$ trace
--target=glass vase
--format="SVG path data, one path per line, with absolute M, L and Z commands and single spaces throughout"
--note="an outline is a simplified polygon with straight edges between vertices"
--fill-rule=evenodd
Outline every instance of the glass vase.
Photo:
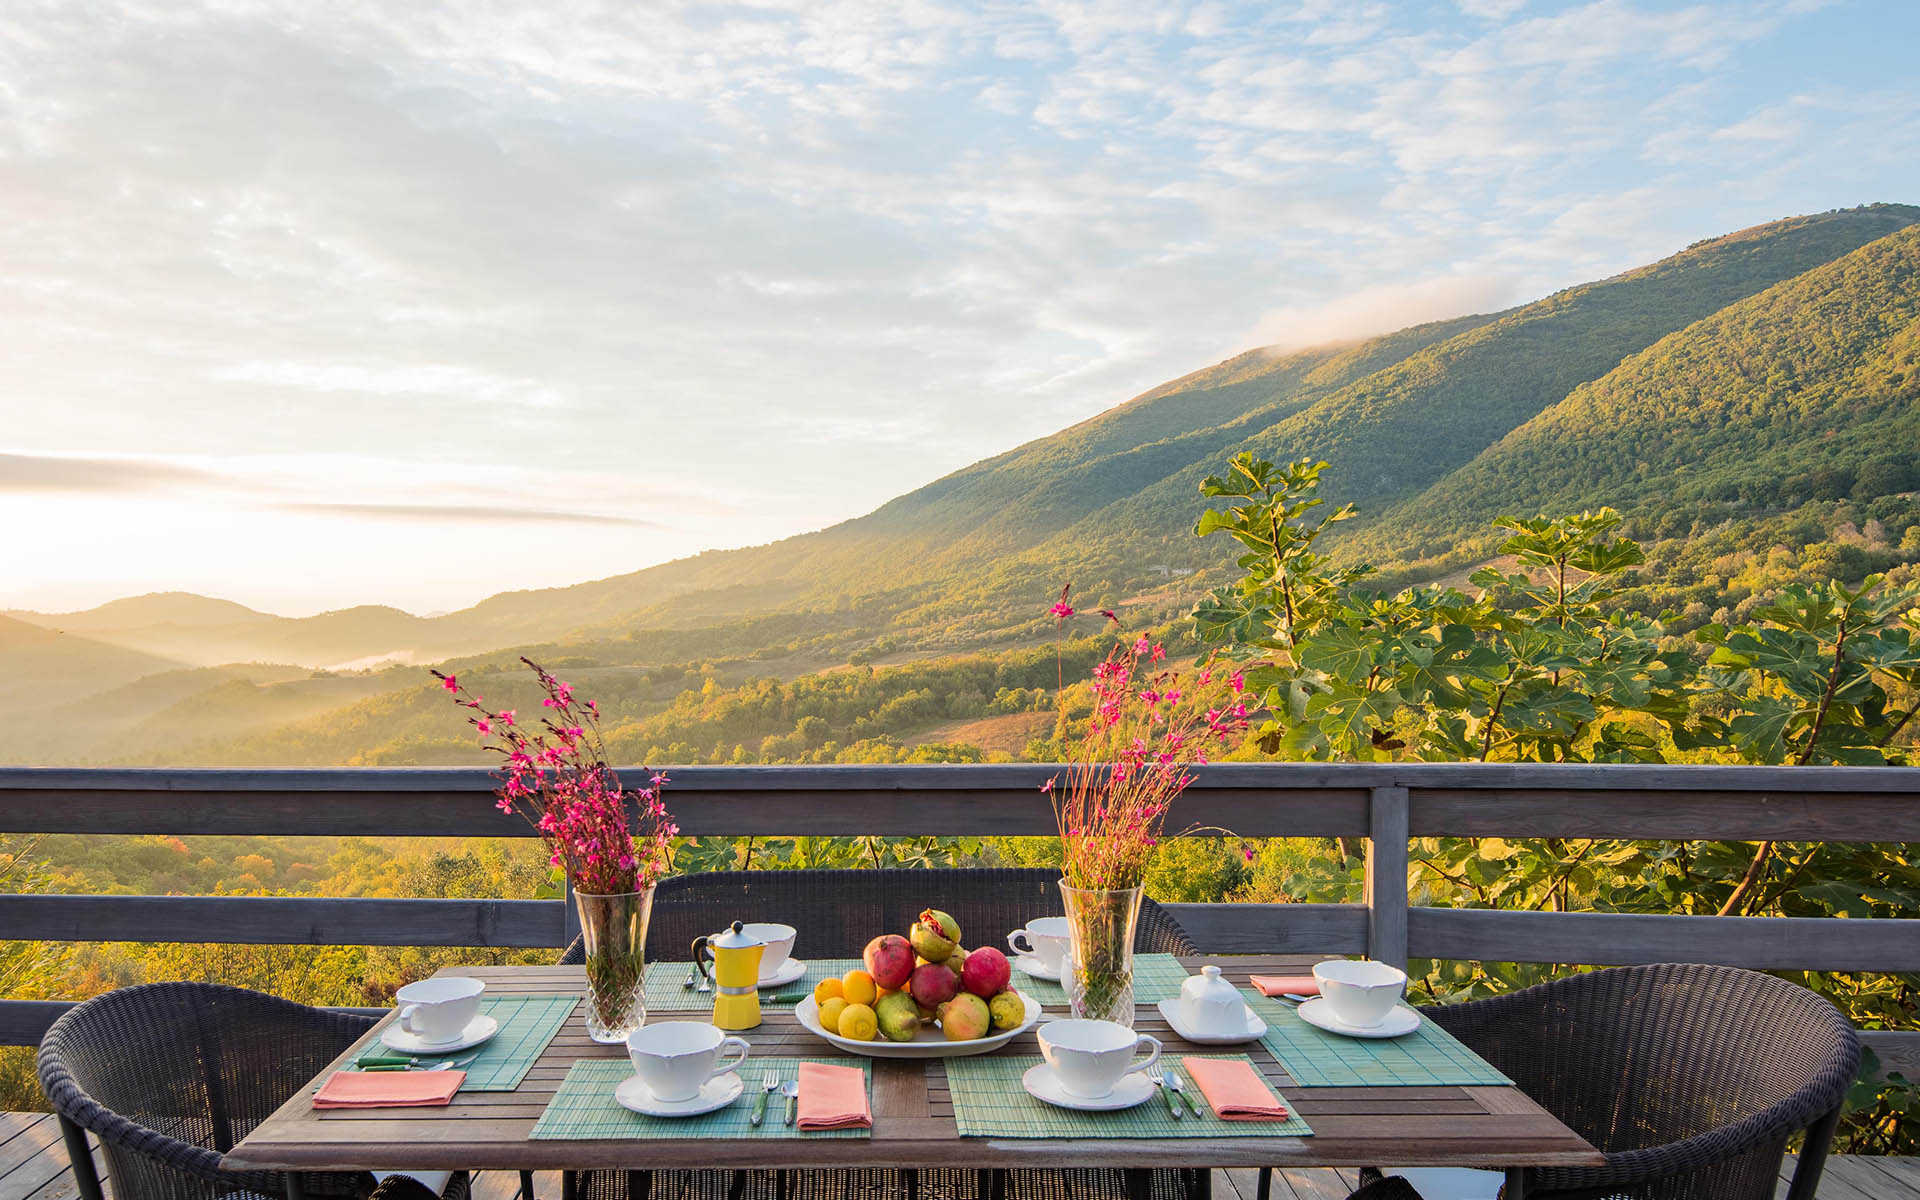
M 628 1035 L 645 1024 L 644 983 L 644 952 L 655 887 L 650 886 L 640 891 L 611 894 L 573 893 L 584 943 L 586 1024 L 589 1035 L 596 1042 L 608 1044 L 624 1043 Z
M 1072 887 L 1063 880 L 1060 886 L 1069 927 L 1070 953 L 1064 969 L 1064 988 L 1073 1017 L 1111 1021 L 1132 1028 L 1135 1014 L 1133 981 L 1135 932 L 1144 889 L 1088 890 Z

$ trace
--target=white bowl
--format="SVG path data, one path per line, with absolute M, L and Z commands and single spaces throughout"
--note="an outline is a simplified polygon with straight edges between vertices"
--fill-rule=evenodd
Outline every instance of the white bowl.
M 1330 960 L 1315 965 L 1313 972 L 1330 1013 L 1343 1023 L 1358 1028 L 1373 1028 L 1386 1019 L 1403 995 L 1408 979 L 1405 972 L 1388 964 L 1367 960 Z

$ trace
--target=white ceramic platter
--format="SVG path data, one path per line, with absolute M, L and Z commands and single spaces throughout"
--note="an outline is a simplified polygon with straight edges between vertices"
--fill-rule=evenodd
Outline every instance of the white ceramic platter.
M 964 1041 L 947 1041 L 937 1026 L 923 1027 L 913 1042 L 893 1042 L 881 1037 L 873 1041 L 850 1040 L 826 1031 L 820 1022 L 817 1002 L 809 995 L 795 1006 L 795 1016 L 809 1032 L 848 1052 L 878 1058 L 934 1058 L 967 1056 L 996 1050 L 1037 1025 L 1042 1013 L 1042 1005 L 1027 993 L 1019 992 L 1025 1007 L 1025 1016 L 1021 1024 L 1012 1029 L 999 1031 L 983 1038 Z

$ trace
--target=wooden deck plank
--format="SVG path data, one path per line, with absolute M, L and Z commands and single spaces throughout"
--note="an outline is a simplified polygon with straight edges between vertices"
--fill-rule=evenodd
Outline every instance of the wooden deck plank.
M 35 1150 L 0 1177 L 0 1200 L 75 1200 L 76 1192 L 56 1124 L 47 1113 L 0 1113 L 0 1150 L 29 1130 L 43 1125 L 53 1132 L 52 1140 L 34 1139 Z M 1839 1156 L 1829 1159 L 1818 1200 L 1920 1200 L 1920 1158 L 1875 1158 Z M 1271 1200 L 1343 1200 L 1358 1182 L 1352 1170 L 1316 1169 L 1276 1169 Z M 1214 1171 L 1215 1200 L 1255 1200 L 1257 1172 L 1249 1167 Z M 516 1200 L 520 1181 L 514 1172 L 492 1171 L 477 1174 L 473 1186 L 473 1200 Z M 558 1172 L 541 1172 L 536 1175 L 536 1194 L 543 1200 L 557 1200 L 561 1190 Z M 1783 1198 L 1796 1161 L 1790 1157 L 1784 1161 L 1778 1195 Z M 105 1179 L 106 1165 L 96 1150 L 96 1165 Z M 28 1178 L 36 1181 L 32 1188 L 23 1187 Z

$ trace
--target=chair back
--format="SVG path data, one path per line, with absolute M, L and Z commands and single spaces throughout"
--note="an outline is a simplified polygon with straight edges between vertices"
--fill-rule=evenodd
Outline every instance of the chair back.
M 373 1023 L 371 1018 L 324 1012 L 268 995 L 222 985 L 176 982 L 121 988 L 75 1006 L 54 1023 L 41 1043 L 38 1064 L 42 1088 L 62 1119 L 98 1135 L 116 1200 L 206 1200 L 244 1188 L 280 1191 L 281 1176 L 271 1173 L 227 1173 L 218 1160 Z
M 1533 1191 L 1585 1193 L 1619 1184 L 1622 1197 L 1770 1200 L 1786 1142 L 1839 1108 L 1859 1066 L 1859 1041 L 1850 1024 L 1830 1003 L 1802 987 L 1751 971 L 1700 964 L 1655 964 L 1573 975 L 1492 1000 L 1425 1010 L 1439 1023 L 1515 1081 L 1527 1094 L 1609 1156 L 1608 1168 L 1538 1170 Z M 1808 1144 L 1817 1162 L 1826 1150 Z
M 871 938 L 889 932 L 905 934 L 922 910 L 935 907 L 954 917 L 961 927 L 963 946 L 1006 948 L 1006 935 L 1030 919 L 1063 913 L 1058 870 L 1020 868 L 888 869 L 860 870 L 792 870 L 710 872 L 670 877 L 657 886 L 647 941 L 648 957 L 657 960 L 685 960 L 693 938 L 716 932 L 732 920 L 775 921 L 792 925 L 800 932 L 793 953 L 800 958 L 858 958 Z M 1150 899 L 1144 901 L 1135 941 L 1137 952 L 1192 954 L 1194 945 L 1170 914 Z M 560 961 L 579 963 L 581 948 L 577 940 Z

